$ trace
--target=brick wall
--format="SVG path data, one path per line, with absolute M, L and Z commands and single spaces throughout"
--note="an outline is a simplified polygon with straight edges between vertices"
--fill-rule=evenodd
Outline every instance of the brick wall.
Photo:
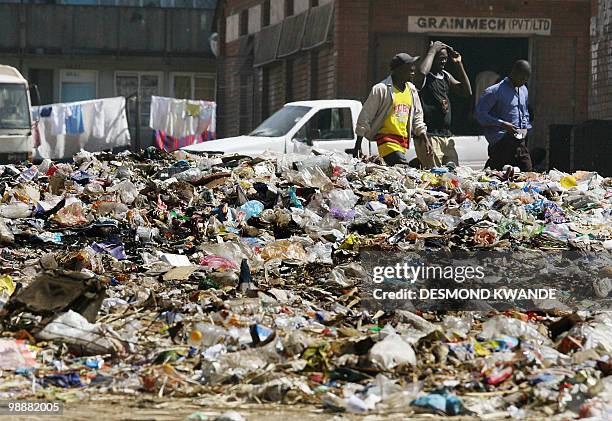
M 259 68 L 252 69 L 252 73 L 248 76 L 238 73 L 240 37 L 228 42 L 224 35 L 228 32 L 223 26 L 227 24 L 229 16 L 239 16 L 242 11 L 250 9 L 250 16 L 256 15 L 251 9 L 262 5 L 263 0 L 228 0 L 219 11 L 222 52 L 218 64 L 218 134 L 223 137 L 234 136 L 247 133 L 267 117 L 279 109 L 288 101 L 332 98 L 336 98 L 336 51 L 333 45 L 325 45 L 310 51 L 303 51 Z M 272 0 L 271 7 L 277 9 L 285 2 Z M 251 29 L 255 26 L 253 22 L 248 22 Z M 298 11 L 303 8 L 299 2 Z M 250 94 L 253 98 L 243 98 Z M 318 2 L 322 5 L 328 0 Z
M 612 119 L 612 0 L 593 0 L 593 4 L 591 26 L 591 46 L 590 50 L 591 54 L 591 77 L 589 101 L 589 110 L 588 114 L 590 119 Z

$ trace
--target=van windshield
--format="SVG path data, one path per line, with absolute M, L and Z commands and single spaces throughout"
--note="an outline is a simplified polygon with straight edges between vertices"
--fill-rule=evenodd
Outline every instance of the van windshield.
M 269 137 L 278 137 L 286 135 L 301 119 L 311 108 L 304 106 L 285 106 L 267 119 L 254 130 L 250 134 L 250 136 Z
M 27 97 L 27 93 L 25 85 L 5 83 L 0 83 L 0 129 L 31 129 L 30 116 L 30 112 Z

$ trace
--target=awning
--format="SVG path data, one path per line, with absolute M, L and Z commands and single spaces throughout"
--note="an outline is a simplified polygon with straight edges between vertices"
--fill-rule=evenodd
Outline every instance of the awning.
M 254 53 L 254 66 L 261 66 L 272 62 L 276 60 L 280 37 L 282 30 L 282 24 L 278 24 L 262 28 L 262 30 L 255 34 Z
M 317 47 L 327 42 L 330 31 L 333 18 L 334 3 L 333 1 L 311 9 L 310 8 L 303 38 L 302 49 L 307 50 Z
M 303 37 L 308 14 L 306 11 L 297 15 L 291 16 L 284 20 L 282 30 L 277 56 L 279 58 L 286 57 L 301 50 Z

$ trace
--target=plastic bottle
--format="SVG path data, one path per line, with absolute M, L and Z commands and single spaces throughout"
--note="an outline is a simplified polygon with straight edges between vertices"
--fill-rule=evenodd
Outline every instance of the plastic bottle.
M 207 348 L 216 344 L 219 340 L 227 335 L 227 331 L 222 327 L 206 323 L 198 323 L 193 326 L 188 339 L 188 344 L 193 347 L 198 348 Z

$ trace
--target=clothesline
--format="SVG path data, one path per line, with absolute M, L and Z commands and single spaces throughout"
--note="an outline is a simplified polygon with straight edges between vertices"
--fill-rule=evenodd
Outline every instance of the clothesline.
M 163 132 L 168 136 L 179 138 L 184 138 L 192 136 L 196 139 L 200 138 L 203 133 L 207 133 L 206 138 L 211 139 L 215 138 L 216 124 L 216 102 L 207 101 L 180 99 L 164 97 L 152 96 L 151 102 L 149 126 L 156 131 Z
M 32 117 L 35 122 L 34 129 L 34 147 L 37 153 L 43 158 L 62 159 L 73 155 L 82 149 L 92 152 L 129 145 L 130 138 L 125 107 L 125 97 L 120 97 L 52 104 L 32 107 Z

